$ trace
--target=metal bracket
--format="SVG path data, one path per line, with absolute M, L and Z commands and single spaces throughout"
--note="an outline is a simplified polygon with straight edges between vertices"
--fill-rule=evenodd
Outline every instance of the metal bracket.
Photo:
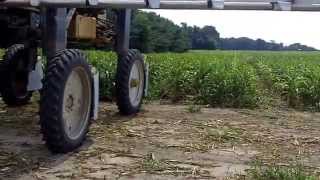
M 220 10 L 224 9 L 224 0 L 208 0 L 208 8 L 216 9 L 220 9 Z
M 156 9 L 160 8 L 160 0 L 146 0 L 146 3 L 149 8 Z
M 70 25 L 72 18 L 76 10 L 76 8 L 73 8 L 69 10 L 68 11 L 66 19 L 66 29 L 68 29 Z
M 44 76 L 43 69 L 41 61 L 41 59 L 38 59 L 37 64 L 36 62 L 35 69 L 33 71 L 29 72 L 28 78 L 28 82 L 27 89 L 29 91 L 34 91 L 42 89 L 42 81 Z
M 146 59 L 144 55 L 145 70 L 144 68 L 145 78 L 144 92 L 144 96 L 145 98 L 148 94 L 149 84 L 149 74 L 150 68 L 149 70 L 149 65 L 150 64 L 146 63 L 145 59 Z
M 99 103 L 99 73 L 93 66 L 91 70 L 92 71 L 93 79 L 93 94 L 92 101 L 93 99 L 92 103 L 91 114 L 91 119 L 96 120 L 98 119 Z
M 292 1 L 290 0 L 281 0 L 277 1 L 275 8 L 275 10 L 290 11 L 292 10 Z

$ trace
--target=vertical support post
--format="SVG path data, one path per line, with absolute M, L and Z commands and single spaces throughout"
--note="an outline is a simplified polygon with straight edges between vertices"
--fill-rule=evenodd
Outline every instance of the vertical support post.
M 42 22 L 43 20 L 42 27 L 42 31 L 44 34 L 43 46 L 45 50 L 44 53 L 47 57 L 47 59 L 49 59 L 56 54 L 57 51 L 65 49 L 67 45 L 67 30 L 66 26 L 67 16 L 67 9 L 65 8 L 47 8 L 42 10 Z
M 116 47 L 116 51 L 118 55 L 119 56 L 126 55 L 129 49 L 130 35 L 131 14 L 131 9 L 121 9 L 116 12 L 117 14 L 116 35 L 116 44 L 115 42 Z
M 26 48 L 28 49 L 27 53 L 28 59 L 28 68 L 30 71 L 34 69 L 37 61 L 37 51 L 38 45 L 37 40 L 39 37 L 39 30 L 38 32 L 39 26 L 39 20 L 37 14 L 36 14 L 32 12 L 31 11 L 29 19 L 30 23 L 30 28 L 27 33 L 27 41 L 24 43 Z

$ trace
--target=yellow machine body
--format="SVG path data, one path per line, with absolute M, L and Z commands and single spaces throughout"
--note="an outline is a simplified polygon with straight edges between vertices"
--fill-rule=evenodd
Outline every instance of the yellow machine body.
M 69 37 L 73 39 L 86 40 L 95 40 L 97 36 L 97 21 L 95 17 L 89 17 L 81 15 L 76 15 L 74 19 L 72 21 L 69 28 Z

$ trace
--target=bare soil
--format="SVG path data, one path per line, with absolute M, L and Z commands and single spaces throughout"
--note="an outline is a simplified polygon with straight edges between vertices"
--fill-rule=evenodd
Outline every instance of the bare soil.
M 312 172 L 320 172 L 320 113 L 300 112 L 289 109 L 261 109 L 257 110 L 237 109 L 202 108 L 201 112 L 189 113 L 188 106 L 178 105 L 164 105 L 155 102 L 143 106 L 142 112 L 135 116 L 129 117 L 120 116 L 117 112 L 115 105 L 101 102 L 99 118 L 92 126 L 88 137 L 83 146 L 74 152 L 62 155 L 50 153 L 41 139 L 37 103 L 18 108 L 10 108 L 0 105 L 0 179 L 18 179 L 25 180 L 54 179 L 108 179 L 133 180 L 208 179 L 234 179 L 245 176 L 255 162 L 260 161 L 265 164 L 279 164 L 284 166 L 299 163 Z

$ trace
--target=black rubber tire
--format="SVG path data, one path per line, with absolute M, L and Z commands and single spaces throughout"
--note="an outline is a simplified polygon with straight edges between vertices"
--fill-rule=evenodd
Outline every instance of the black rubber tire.
M 124 115 L 131 115 L 135 114 L 140 111 L 141 106 L 144 93 L 142 96 L 140 103 L 134 107 L 130 101 L 129 94 L 129 78 L 132 67 L 136 60 L 137 61 L 141 61 L 143 65 L 143 68 L 145 68 L 142 54 L 137 50 L 129 50 L 127 55 L 123 57 L 119 57 L 118 64 L 117 63 L 116 82 L 116 95 L 117 105 L 120 113 Z M 144 76 L 144 81 L 146 80 L 145 77 L 145 73 Z M 145 82 L 144 85 L 145 87 Z
M 1 78 L 1 84 L 0 93 L 4 102 L 9 106 L 19 106 L 27 104 L 30 100 L 32 96 L 32 92 L 27 91 L 28 79 L 29 70 L 28 69 L 28 63 L 26 58 L 27 52 L 23 44 L 15 44 L 7 49 L 4 56 L 0 66 L 1 66 L 0 74 Z M 18 88 L 16 87 L 19 82 L 20 87 Z
M 46 144 L 51 152 L 58 153 L 66 153 L 72 151 L 80 146 L 84 141 L 89 130 L 90 123 L 90 114 L 83 127 L 85 128 L 81 133 L 77 139 L 71 139 L 67 134 L 63 117 L 63 101 L 64 93 L 67 81 L 69 76 L 75 67 L 80 67 L 84 68 L 89 77 L 91 86 L 90 87 L 92 93 L 92 74 L 89 66 L 84 55 L 78 50 L 64 50 L 57 53 L 52 59 L 48 61 L 46 73 L 45 77 L 44 82 L 43 90 L 41 91 L 40 110 L 40 119 L 41 131 Z M 91 100 L 90 107 L 92 103 L 92 97 Z

